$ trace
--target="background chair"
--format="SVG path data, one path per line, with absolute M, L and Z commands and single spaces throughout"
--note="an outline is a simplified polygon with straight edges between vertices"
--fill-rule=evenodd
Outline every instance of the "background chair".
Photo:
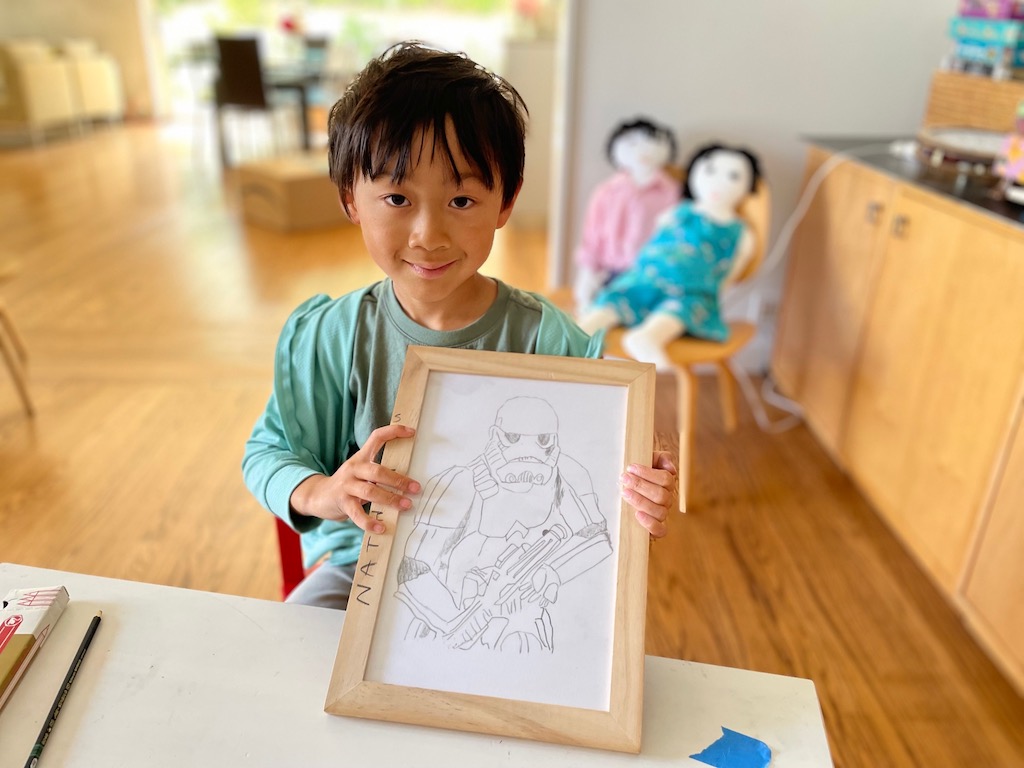
M 303 48 L 302 65 L 312 71 L 322 73 L 327 66 L 330 53 L 330 40 L 327 36 L 311 35 L 306 35 L 303 40 Z
M 15 327 L 9 312 L 0 298 L 0 354 L 5 360 L 26 412 L 30 416 L 34 415 L 34 408 L 29 394 L 24 366 L 27 362 L 27 349 L 21 337 Z M 0 264 L 0 285 L 15 275 L 16 271 L 14 266 Z
M 303 57 L 302 64 L 311 75 L 316 77 L 318 82 L 307 89 L 307 101 L 309 106 L 320 107 L 328 107 L 329 95 L 325 87 L 326 77 L 331 51 L 330 40 L 327 36 L 308 35 L 304 37 Z
M 223 123 L 224 110 L 237 109 L 251 114 L 258 112 L 267 115 L 271 122 L 271 135 L 274 152 L 278 151 L 279 145 L 277 132 L 274 128 L 274 109 L 286 103 L 279 98 L 280 94 L 268 90 L 257 39 L 253 37 L 217 37 L 215 41 L 218 70 L 214 86 L 215 117 L 221 160 L 225 167 L 230 164 Z
M 275 519 L 282 574 L 282 599 L 286 598 L 305 577 L 306 571 L 303 563 L 300 536 L 279 518 Z
M 85 39 L 65 40 L 59 48 L 67 65 L 72 87 L 72 94 L 79 117 L 85 120 L 121 120 L 124 115 L 124 97 L 120 70 L 113 57 L 98 50 L 94 41 Z
M 685 512 L 689 479 L 697 387 L 692 368 L 698 365 L 713 365 L 718 379 L 720 401 L 724 426 L 727 432 L 733 432 L 737 424 L 736 396 L 737 382 L 732 367 L 732 358 L 756 336 L 757 327 L 753 322 L 735 320 L 729 322 L 730 335 L 727 341 L 720 343 L 685 336 L 670 343 L 665 351 L 672 365 L 677 387 L 679 446 L 680 444 L 679 489 L 680 509 Z M 739 212 L 754 236 L 754 251 L 750 261 L 736 283 L 741 283 L 751 278 L 758 270 L 764 259 L 770 225 L 771 209 L 770 189 L 762 178 L 755 192 L 744 201 Z M 617 326 L 606 334 L 605 355 L 627 359 L 632 356 L 622 347 L 622 338 L 626 329 Z M 552 301 L 563 309 L 572 310 L 572 289 L 561 289 L 551 296 Z
M 77 125 L 80 118 L 73 92 L 69 63 L 55 54 L 48 44 L 34 40 L 12 40 L 0 44 L 0 124 L 24 131 L 35 144 L 42 138 L 47 128 Z

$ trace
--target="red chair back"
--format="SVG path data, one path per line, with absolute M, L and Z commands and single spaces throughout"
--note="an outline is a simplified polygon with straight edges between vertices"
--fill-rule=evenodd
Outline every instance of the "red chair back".
M 305 577 L 305 571 L 299 535 L 284 522 L 280 518 L 276 518 L 276 526 L 282 575 L 282 599 L 286 598 Z

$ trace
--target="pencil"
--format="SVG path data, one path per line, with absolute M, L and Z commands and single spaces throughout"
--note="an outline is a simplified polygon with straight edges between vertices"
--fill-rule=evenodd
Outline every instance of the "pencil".
M 61 688 L 51 707 L 45 724 L 41 731 L 26 763 L 24 768 L 35 768 L 67 696 L 97 629 L 102 617 L 102 611 L 98 611 L 91 621 L 70 667 L 65 677 Z

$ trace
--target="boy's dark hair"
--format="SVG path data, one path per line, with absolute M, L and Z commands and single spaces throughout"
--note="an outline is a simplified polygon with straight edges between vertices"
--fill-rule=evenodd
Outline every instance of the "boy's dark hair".
M 519 93 L 506 81 L 461 54 L 432 49 L 417 41 L 399 43 L 368 63 L 331 109 L 328 126 L 330 175 L 343 197 L 352 192 L 357 177 L 377 178 L 394 159 L 391 179 L 400 183 L 425 147 L 413 147 L 417 132 L 433 130 L 433 152 L 441 152 L 457 182 L 462 182 L 446 132 L 446 121 L 450 117 L 459 147 L 489 189 L 494 189 L 500 179 L 504 206 L 511 204 L 522 182 L 525 152 L 524 145 L 527 109 Z
M 652 138 L 664 138 L 668 143 L 670 151 L 668 163 L 674 162 L 677 150 L 677 145 L 674 133 L 670 128 L 658 125 L 645 118 L 639 117 L 633 120 L 620 123 L 611 133 L 606 144 L 606 156 L 609 162 L 614 166 L 613 149 L 616 140 L 627 132 L 638 130 L 642 131 Z
M 743 156 L 748 160 L 751 170 L 751 183 L 749 193 L 754 194 L 762 174 L 758 158 L 750 151 L 744 148 L 728 146 L 716 143 L 712 143 L 701 148 L 690 159 L 682 185 L 682 200 L 690 200 L 695 199 L 689 185 L 689 179 L 694 165 L 702 158 L 716 151 L 721 150 L 737 153 Z

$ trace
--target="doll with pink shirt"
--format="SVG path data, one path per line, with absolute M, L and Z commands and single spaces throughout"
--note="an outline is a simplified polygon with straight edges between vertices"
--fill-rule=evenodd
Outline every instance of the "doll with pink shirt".
M 573 291 L 576 306 L 580 312 L 588 307 L 596 294 L 608 281 L 632 266 L 641 248 L 655 230 L 658 217 L 678 203 L 680 195 L 679 185 L 666 170 L 676 155 L 676 141 L 672 130 L 643 117 L 620 123 L 610 135 L 606 147 L 607 158 L 617 172 L 597 187 L 590 198 L 580 241 L 575 256 L 576 270 Z

